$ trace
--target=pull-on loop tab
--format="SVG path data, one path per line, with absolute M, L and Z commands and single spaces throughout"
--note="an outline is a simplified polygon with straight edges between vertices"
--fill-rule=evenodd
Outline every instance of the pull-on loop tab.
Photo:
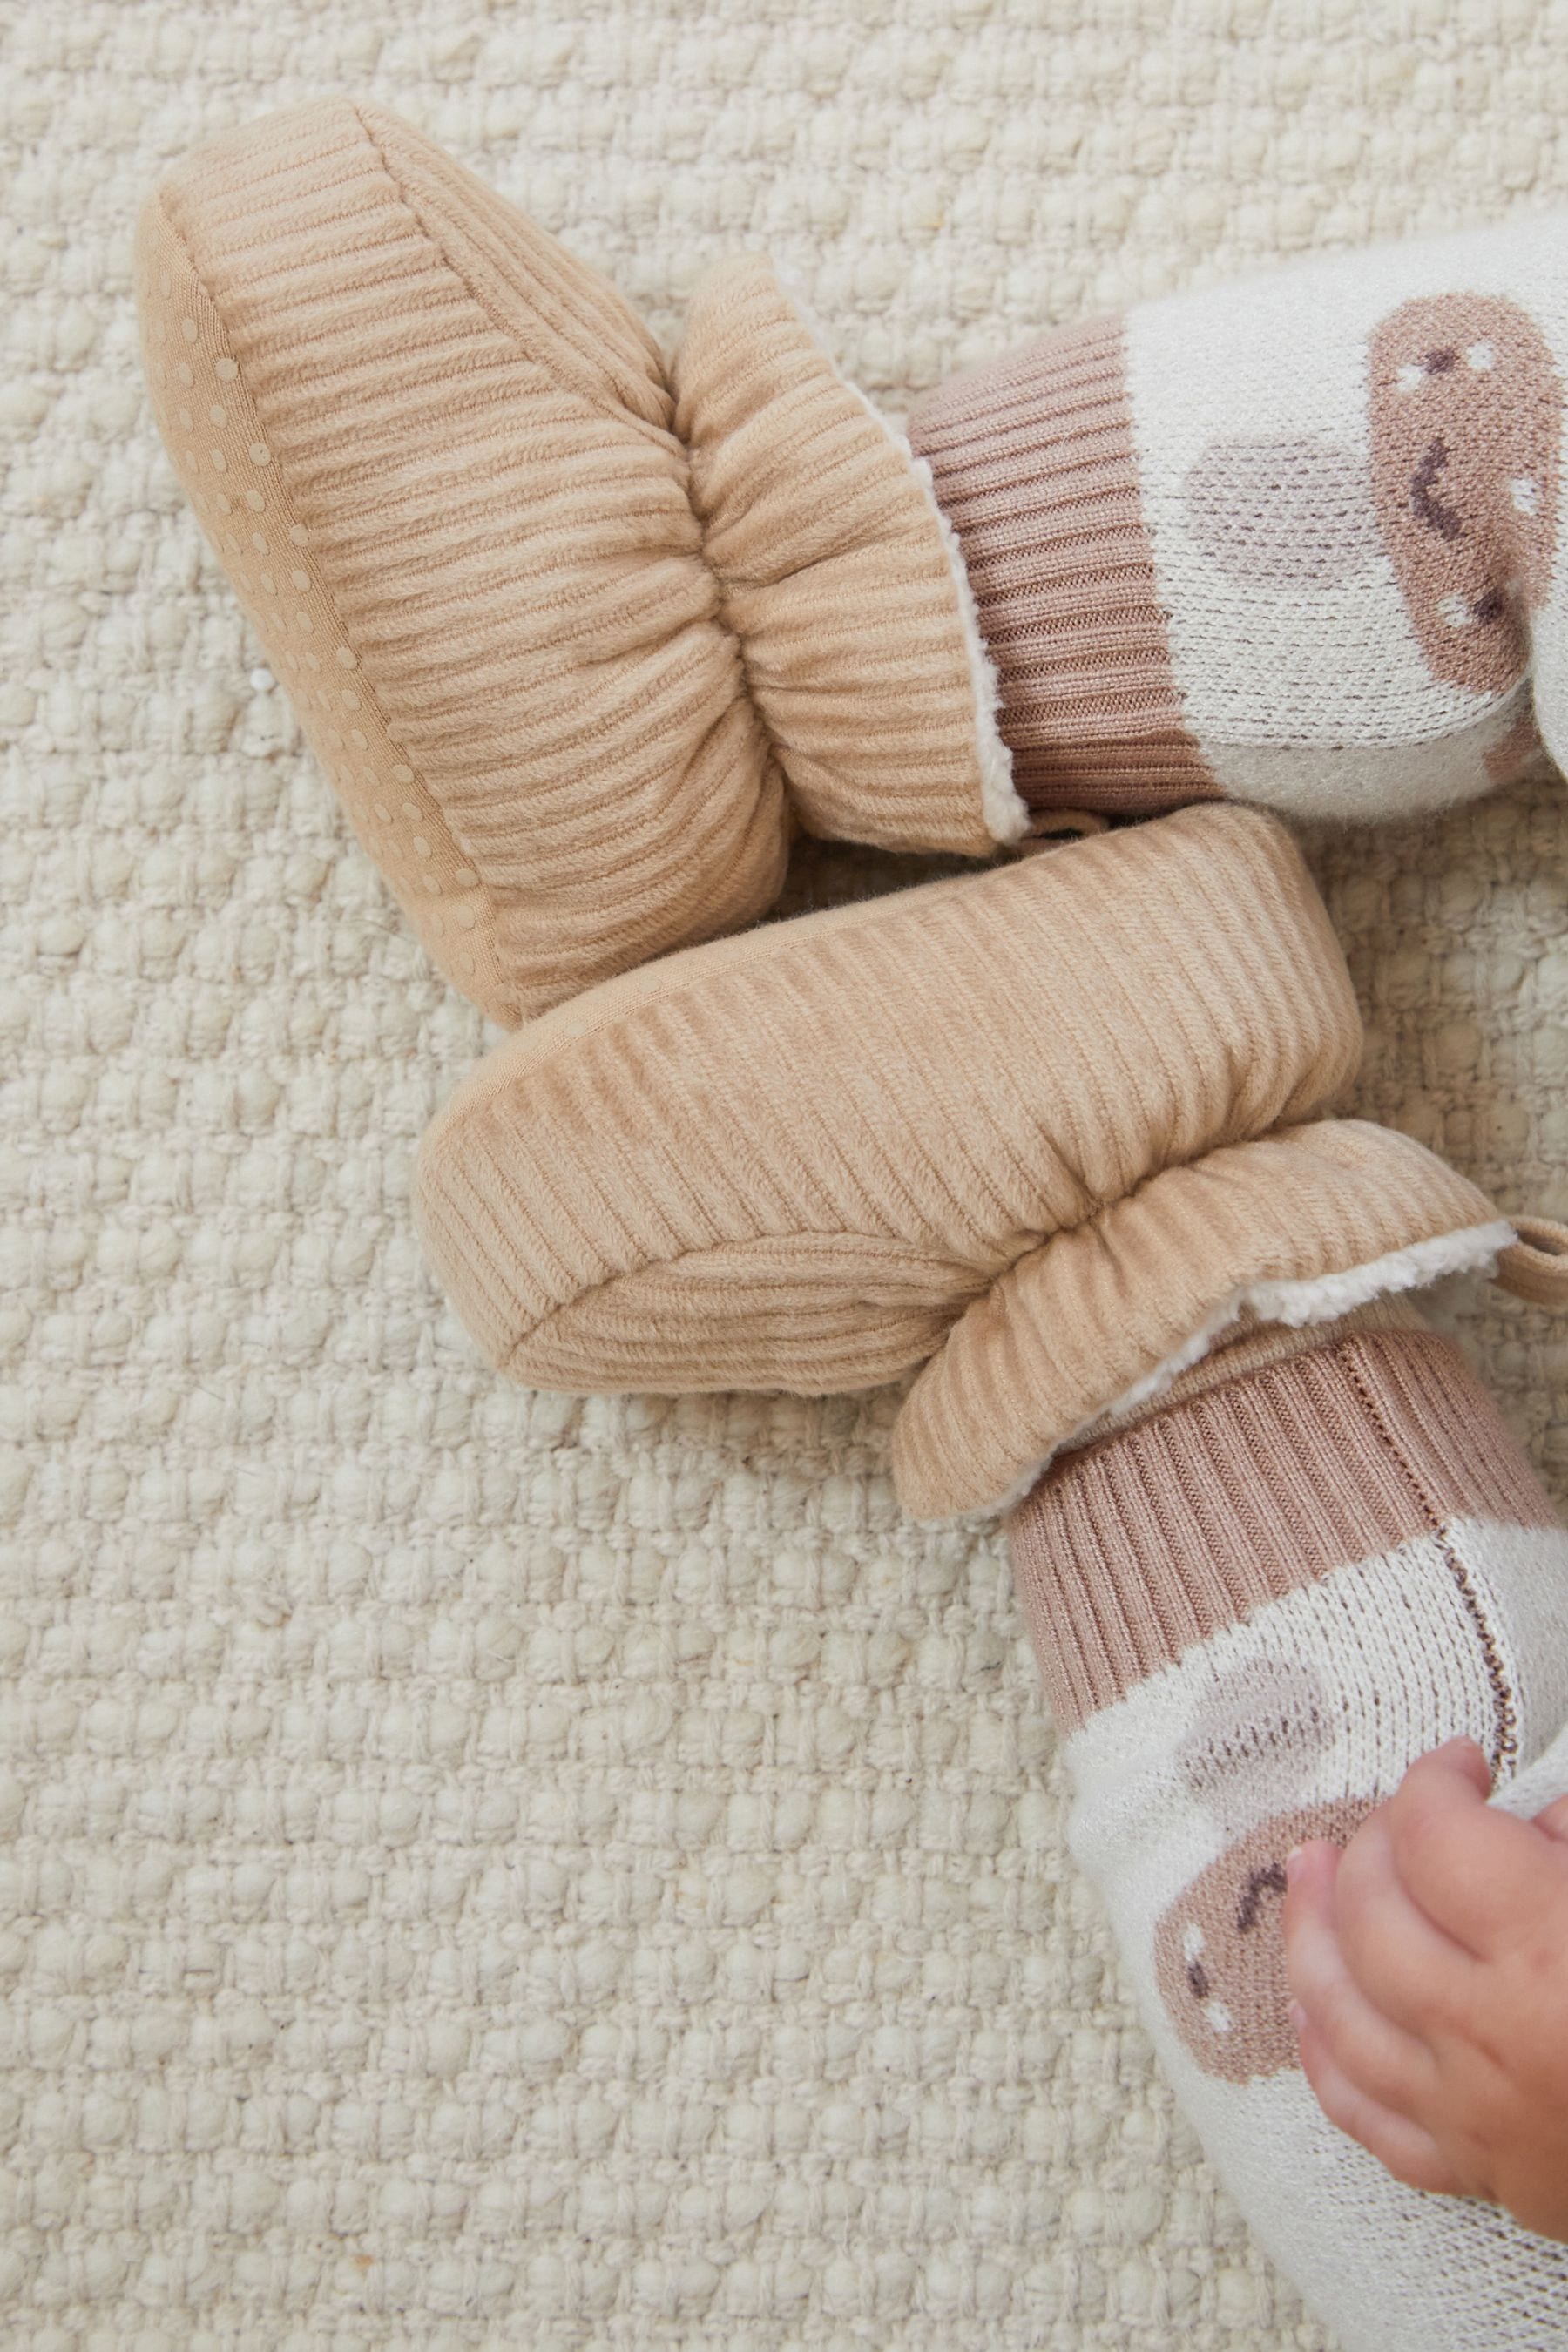
M 1494 1276 L 1498 1285 L 1530 1305 L 1555 1310 L 1568 1309 L 1568 1226 L 1544 1217 L 1519 1217 L 1512 1220 L 1518 1239 L 1500 1255 Z
M 1032 812 L 1026 834 L 1012 845 L 1019 858 L 1062 845 L 1067 842 L 1107 832 L 1110 820 L 1095 812 L 1068 808 L 1050 808 Z

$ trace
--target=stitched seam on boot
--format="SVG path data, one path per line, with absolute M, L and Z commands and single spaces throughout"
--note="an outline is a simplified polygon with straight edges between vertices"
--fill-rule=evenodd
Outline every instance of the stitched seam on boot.
M 514 324 L 497 312 L 469 279 L 438 232 L 428 221 L 356 103 L 353 110 L 366 141 L 419 230 L 457 282 L 494 327 L 524 354 L 532 360 Z M 616 425 L 655 438 L 664 437 L 661 428 L 650 425 L 626 405 L 615 404 L 595 392 L 573 385 L 573 394 Z M 660 373 L 662 386 L 673 404 L 674 396 L 661 356 Z M 667 438 L 679 446 L 672 428 Z

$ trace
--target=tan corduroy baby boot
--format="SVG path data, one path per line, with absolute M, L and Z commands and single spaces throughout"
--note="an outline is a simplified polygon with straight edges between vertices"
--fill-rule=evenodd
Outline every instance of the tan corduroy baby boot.
M 1342 956 L 1300 856 L 1278 822 L 1255 812 L 1203 807 L 976 877 L 770 927 L 647 967 L 559 1007 L 480 1065 L 434 1121 L 420 1155 L 418 1205 L 431 1260 L 491 1363 L 532 1385 L 567 1390 L 856 1389 L 929 1360 L 895 1431 L 895 1467 L 906 1502 L 924 1516 L 994 1505 L 1109 1408 L 1164 1381 L 1237 1322 L 1316 1320 L 1509 1248 L 1511 1230 L 1477 1191 L 1405 1136 L 1321 1115 L 1355 1068 L 1361 1029 Z
M 909 428 L 960 539 L 1003 691 L 1003 723 L 1020 789 L 1030 803 L 1147 812 L 1220 793 L 1304 814 L 1369 818 L 1408 814 L 1488 791 L 1546 749 L 1568 763 L 1568 583 L 1562 457 L 1568 366 L 1568 215 L 1295 265 L 1253 281 L 1184 294 L 1052 333 L 919 403 Z
M 188 157 L 148 203 L 139 231 L 135 275 L 154 411 L 179 476 L 362 839 L 444 973 L 508 1026 L 648 957 L 746 924 L 773 899 L 795 825 L 885 845 L 982 855 L 1024 831 L 963 565 L 921 466 L 835 369 L 763 262 L 742 259 L 709 275 L 671 365 L 611 286 L 393 114 L 336 98 L 263 120 Z

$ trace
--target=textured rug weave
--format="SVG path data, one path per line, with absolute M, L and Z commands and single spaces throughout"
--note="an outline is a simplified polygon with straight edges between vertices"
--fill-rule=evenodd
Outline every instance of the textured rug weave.
M 481 1370 L 423 1274 L 408 1223 L 408 1162 L 422 1123 L 482 1046 L 478 1020 L 432 977 L 342 825 L 160 457 L 136 371 L 128 240 L 139 195 L 185 146 L 261 110 L 332 88 L 369 91 L 402 110 L 613 274 L 668 336 L 700 264 L 741 244 L 767 245 L 802 282 L 847 369 L 889 404 L 1046 322 L 1267 258 L 1568 197 L 1568 10 L 1531 0 L 1089 5 L 1090 0 L 384 0 L 8 1 L 0 91 L 5 163 L 3 983 L 0 987 L 0 2342 L 34 2352 L 196 2347 L 690 2347 L 690 2352 L 1323 2351 L 1328 2342 L 1250 2242 L 1153 2073 L 1095 1908 L 1063 1856 L 1063 1792 L 994 1532 L 911 1529 L 892 1505 L 885 1444 L 895 1400 L 575 1402 L 506 1391 Z M 1318 845 L 1373 1031 L 1362 1106 L 1436 1144 L 1504 1202 L 1568 1213 L 1568 844 L 1560 786 L 1543 784 L 1416 834 Z M 1448 1303 L 1559 1496 L 1568 1498 L 1567 1336 L 1543 1318 L 1473 1290 Z M 886 886 L 892 870 L 851 855 L 813 863 L 800 897 Z

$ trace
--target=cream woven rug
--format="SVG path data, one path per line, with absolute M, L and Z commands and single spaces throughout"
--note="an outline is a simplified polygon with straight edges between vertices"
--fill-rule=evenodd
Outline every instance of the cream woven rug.
M 1062 1791 L 995 1539 L 902 1525 L 885 1475 L 890 1400 L 576 1403 L 504 1391 L 479 1370 L 422 1272 L 408 1224 L 407 1166 L 422 1121 L 481 1046 L 478 1021 L 432 978 L 342 826 L 161 459 L 138 382 L 127 257 L 133 207 L 168 158 L 246 115 L 330 88 L 365 89 L 403 110 L 599 263 L 668 331 L 698 265 L 741 242 L 765 243 L 801 278 L 850 372 L 889 403 L 1047 321 L 1260 259 L 1568 196 L 1568 12 L 1538 0 L 1100 7 L 1087 0 L 7 0 L 0 108 L 7 171 L 5 770 L 0 793 L 5 1599 L 2 1606 L 3 2342 L 27 2349 L 690 2347 L 690 2352 L 977 2352 L 1018 2347 L 1321 2352 L 1326 2340 L 1251 2245 L 1153 2074 L 1093 1905 L 1063 1860 Z M 1443 1149 L 1510 1205 L 1568 1210 L 1568 844 L 1559 787 L 1539 787 L 1425 832 L 1333 845 L 1321 860 L 1373 1030 L 1363 1104 Z M 1567 1339 L 1491 1293 L 1454 1307 L 1558 1493 L 1568 1489 Z M 868 887 L 887 875 L 852 857 L 803 888 Z

